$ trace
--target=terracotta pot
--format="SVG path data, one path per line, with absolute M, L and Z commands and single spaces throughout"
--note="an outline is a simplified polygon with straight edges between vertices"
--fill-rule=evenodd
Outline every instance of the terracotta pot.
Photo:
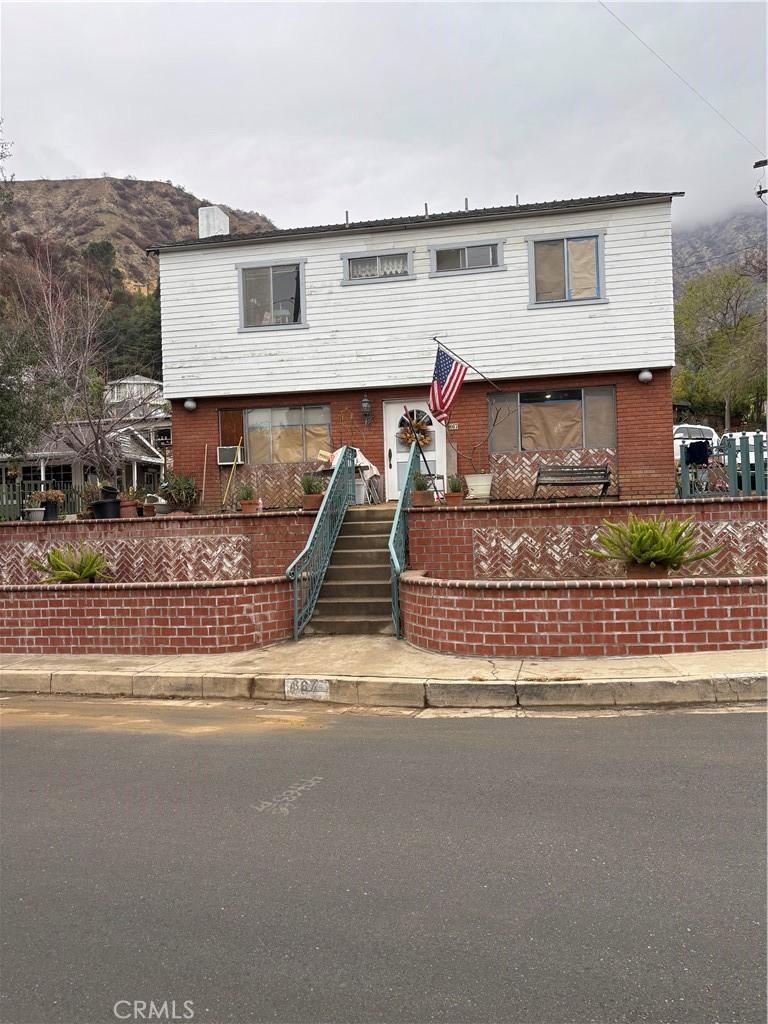
M 150 517 L 155 516 L 156 512 L 154 504 L 148 503 L 143 506 L 143 517 Z
M 435 499 L 435 491 L 431 490 L 411 491 L 411 505 L 415 507 L 428 507 L 434 505 Z
M 316 511 L 320 508 L 325 494 L 321 493 L 319 494 L 304 494 L 302 505 L 304 511 Z
M 258 499 L 252 499 L 248 500 L 241 500 L 240 503 L 241 511 L 245 514 L 254 514 L 258 512 Z
M 461 492 L 446 492 L 445 497 L 446 504 L 449 506 L 459 506 L 464 504 L 464 494 Z
M 626 564 L 626 575 L 628 579 L 662 579 L 667 577 L 670 571 L 668 566 L 653 566 L 633 562 Z
M 138 505 L 138 500 L 120 500 L 120 518 L 138 518 L 138 513 L 137 509 Z

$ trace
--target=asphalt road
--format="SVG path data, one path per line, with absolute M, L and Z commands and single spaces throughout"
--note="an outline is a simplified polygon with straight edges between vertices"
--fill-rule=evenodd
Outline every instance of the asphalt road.
M 9 698 L 1 703 L 6 723 L 2 751 L 2 1013 L 3 1024 L 113 1024 L 115 1020 L 186 1019 L 207 1023 L 508 1022 L 535 1024 L 634 1022 L 763 1022 L 765 1018 L 765 718 L 759 713 L 659 714 L 612 718 L 514 718 L 422 719 L 312 711 L 140 702 Z

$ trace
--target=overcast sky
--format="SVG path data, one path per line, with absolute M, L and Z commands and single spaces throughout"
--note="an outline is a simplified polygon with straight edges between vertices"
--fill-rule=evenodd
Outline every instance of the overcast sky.
M 15 143 L 10 170 L 19 178 L 114 175 L 174 181 L 203 198 L 265 213 L 280 227 L 334 222 L 387 216 L 461 208 L 467 195 L 473 207 L 537 201 L 637 190 L 685 190 L 688 196 L 676 204 L 675 223 L 685 226 L 753 205 L 758 153 L 722 121 L 597 3 L 253 4 L 204 3 L 110 4 L 5 2 L 2 7 L 2 109 L 6 138 Z M 761 3 L 615 3 L 610 7 L 753 141 L 765 149 L 765 6 Z

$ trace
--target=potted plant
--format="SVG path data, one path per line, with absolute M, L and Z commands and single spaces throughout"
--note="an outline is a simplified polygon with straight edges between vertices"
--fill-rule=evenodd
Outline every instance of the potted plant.
M 120 518 L 138 518 L 138 508 L 141 501 L 141 494 L 137 489 L 130 487 L 127 491 L 119 493 L 118 498 L 120 505 L 120 510 L 119 514 Z
M 492 483 L 492 475 L 490 471 L 482 468 L 478 473 L 466 474 L 465 479 L 468 491 L 467 496 L 469 500 L 481 500 L 487 502 L 490 500 L 490 496 Z
M 451 475 L 448 478 L 448 489 L 445 495 L 446 504 L 450 506 L 457 506 L 463 504 L 464 500 L 464 482 L 461 476 Z
M 244 514 L 254 514 L 258 512 L 258 501 L 255 497 L 255 491 L 251 484 L 245 483 L 240 485 L 236 493 L 236 497 Z
M 630 514 L 626 523 L 615 523 L 604 519 L 602 529 L 597 538 L 598 547 L 585 551 L 589 556 L 625 562 L 627 578 L 658 578 L 667 576 L 670 570 L 678 570 L 683 566 L 708 557 L 719 551 L 720 547 L 694 551 L 696 540 L 696 524 L 692 518 L 683 521 L 658 517 L 643 519 Z
M 39 499 L 35 497 L 35 494 L 30 494 L 26 500 L 25 505 L 25 511 L 27 520 L 33 522 L 42 522 L 46 511 L 40 505 Z
M 56 489 L 45 489 L 33 493 L 31 497 L 44 512 L 43 520 L 49 522 L 58 520 L 60 506 L 65 502 L 66 496 L 63 491 Z
M 90 507 L 94 518 L 99 519 L 115 519 L 120 517 L 120 504 L 117 487 L 109 481 L 100 481 L 98 485 L 98 491 L 99 497 L 91 502 Z
M 412 478 L 411 505 L 417 507 L 427 507 L 434 504 L 434 492 L 430 490 L 430 480 L 427 476 L 420 472 L 416 472 Z
M 151 517 L 155 515 L 158 498 L 156 494 L 147 494 L 144 499 L 143 514 L 144 517 Z
M 32 568 L 43 574 L 42 582 L 55 584 L 70 583 L 92 583 L 98 580 L 108 580 L 112 578 L 107 574 L 107 563 L 104 555 L 83 544 L 78 547 L 69 544 L 63 548 L 53 548 L 45 555 L 45 560 L 31 559 L 29 563 Z
M 318 510 L 323 502 L 324 495 L 323 481 L 317 476 L 310 474 L 306 474 L 301 477 L 301 485 L 303 493 L 303 501 L 302 506 L 305 511 Z
M 159 490 L 162 496 L 174 511 L 187 512 L 198 502 L 198 492 L 194 478 L 186 474 L 169 472 L 166 478 L 160 486 Z

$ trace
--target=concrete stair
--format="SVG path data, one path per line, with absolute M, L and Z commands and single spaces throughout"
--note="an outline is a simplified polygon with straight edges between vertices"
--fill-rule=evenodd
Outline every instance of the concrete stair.
M 353 506 L 348 509 L 337 540 L 313 616 L 305 631 L 305 635 L 392 635 L 390 568 L 388 549 L 388 541 L 395 511 L 394 506 Z

